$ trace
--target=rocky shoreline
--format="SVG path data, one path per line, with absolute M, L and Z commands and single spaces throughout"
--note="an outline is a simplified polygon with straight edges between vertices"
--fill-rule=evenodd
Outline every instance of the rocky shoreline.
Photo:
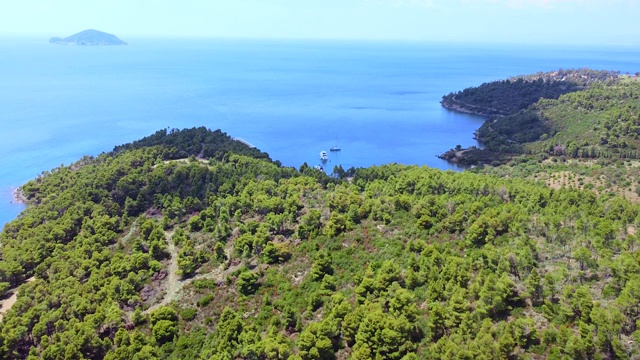
M 20 188 L 12 189 L 13 199 L 11 202 L 13 204 L 18 204 L 27 205 L 27 200 L 24 194 Z
M 467 114 L 481 116 L 486 116 L 486 114 L 474 111 L 463 107 L 455 103 L 446 103 L 442 102 L 441 105 L 446 109 L 452 111 L 454 111 Z
M 488 119 L 492 117 L 501 117 L 505 116 L 505 114 L 495 109 L 488 108 L 484 108 L 462 102 L 458 100 L 454 98 L 450 98 L 444 99 L 440 102 L 441 106 L 449 110 L 467 114 L 479 116 L 484 117 Z
M 451 149 L 439 155 L 437 155 L 437 157 L 450 163 L 459 164 L 460 164 L 463 154 L 470 149 L 466 148 L 463 148 L 458 150 L 452 149 Z
M 497 166 L 508 162 L 514 154 L 494 152 L 479 148 L 475 146 L 473 146 L 466 148 L 459 148 L 451 149 L 437 156 L 439 158 L 451 163 L 463 166 L 469 166 L 469 167 L 485 165 Z

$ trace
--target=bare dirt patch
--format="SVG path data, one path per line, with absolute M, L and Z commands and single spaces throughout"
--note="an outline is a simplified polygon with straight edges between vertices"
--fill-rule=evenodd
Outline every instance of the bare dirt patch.
M 628 225 L 627 228 L 627 233 L 630 235 L 635 236 L 637 231 L 636 230 L 635 226 L 631 225 Z
M 4 314 L 6 314 L 15 304 L 17 300 L 18 294 L 18 288 L 11 290 L 12 292 L 11 296 L 5 300 L 0 301 L 0 321 L 2 321 Z M 32 277 L 28 279 L 22 284 L 34 281 L 35 279 L 36 278 Z

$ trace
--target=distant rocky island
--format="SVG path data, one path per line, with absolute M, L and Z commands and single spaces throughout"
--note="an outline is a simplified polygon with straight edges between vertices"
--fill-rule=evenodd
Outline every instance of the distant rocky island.
M 126 45 L 128 44 L 112 34 L 107 33 L 91 29 L 88 29 L 65 38 L 52 37 L 49 42 L 53 44 L 64 45 L 84 45 L 88 46 L 111 45 Z

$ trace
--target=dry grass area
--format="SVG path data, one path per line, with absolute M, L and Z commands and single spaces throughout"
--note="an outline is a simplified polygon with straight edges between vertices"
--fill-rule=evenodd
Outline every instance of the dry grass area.
M 181 158 L 183 159 L 167 160 L 163 161 L 163 164 L 167 164 L 175 162 L 176 163 L 188 163 L 193 160 L 191 160 L 188 158 Z M 196 158 L 197 161 L 202 164 L 209 167 L 209 161 L 208 159 L 200 158 Z M 153 166 L 153 168 L 157 168 L 159 164 L 157 164 Z
M 562 171 L 560 172 L 545 174 L 548 176 L 544 180 L 547 185 L 554 189 L 558 189 L 562 187 L 568 187 L 586 190 L 591 190 L 600 195 L 612 193 L 616 194 L 629 200 L 636 203 L 640 203 L 640 196 L 634 191 L 632 189 L 639 185 L 637 181 L 633 181 L 631 186 L 623 187 L 615 184 L 611 184 L 607 179 L 602 176 L 600 177 L 592 177 L 576 174 L 570 171 Z
M 558 189 L 562 187 L 576 188 L 583 190 L 590 190 L 594 192 L 598 195 L 604 195 L 615 194 L 636 203 L 640 203 L 640 196 L 636 190 L 640 187 L 640 161 L 627 161 L 621 165 L 611 166 L 600 166 L 594 160 L 580 161 L 573 160 L 568 162 L 563 170 L 556 170 L 550 161 L 545 161 L 542 166 L 543 170 L 530 177 L 532 179 L 542 181 L 548 186 L 554 189 Z

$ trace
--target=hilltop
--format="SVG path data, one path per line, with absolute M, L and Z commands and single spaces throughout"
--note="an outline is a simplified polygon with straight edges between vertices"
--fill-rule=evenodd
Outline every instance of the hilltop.
M 15 304 L 0 323 L 0 357 L 4 359 L 32 358 L 151 359 L 295 359 L 612 358 L 639 357 L 640 333 L 637 329 L 640 275 L 636 230 L 640 224 L 640 207 L 622 198 L 562 187 L 554 189 L 533 180 L 441 171 L 424 167 L 393 165 L 356 169 L 350 178 L 330 177 L 303 164 L 299 169 L 284 167 L 264 153 L 233 140 L 222 132 L 201 128 L 158 132 L 150 137 L 42 174 L 21 188 L 30 206 L 1 232 L 0 291 L 7 296 L 17 293 Z
M 49 42 L 53 44 L 64 45 L 86 45 L 90 46 L 107 45 L 126 45 L 128 44 L 112 34 L 107 33 L 91 29 L 85 30 L 65 38 L 52 37 Z

